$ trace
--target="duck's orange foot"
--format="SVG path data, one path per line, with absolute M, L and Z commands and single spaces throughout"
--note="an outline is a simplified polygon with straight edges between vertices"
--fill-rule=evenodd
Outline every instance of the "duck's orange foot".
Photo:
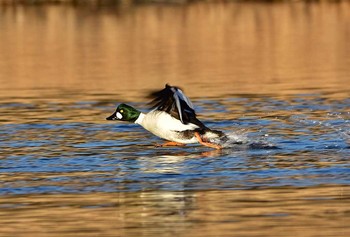
M 222 149 L 222 146 L 221 146 L 217 144 L 206 142 L 203 141 L 199 133 L 197 132 L 194 133 L 199 143 L 205 146 L 217 149 Z
M 163 143 L 165 144 L 155 144 L 155 147 L 160 147 L 175 146 L 185 146 L 185 144 L 171 141 L 167 142 Z

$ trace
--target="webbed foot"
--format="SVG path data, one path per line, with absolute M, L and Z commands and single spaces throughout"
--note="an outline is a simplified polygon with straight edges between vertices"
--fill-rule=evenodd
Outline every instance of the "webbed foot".
M 197 132 L 194 133 L 199 143 L 205 146 L 217 149 L 222 149 L 222 146 L 221 146 L 217 144 L 206 142 L 203 141 L 199 133 Z

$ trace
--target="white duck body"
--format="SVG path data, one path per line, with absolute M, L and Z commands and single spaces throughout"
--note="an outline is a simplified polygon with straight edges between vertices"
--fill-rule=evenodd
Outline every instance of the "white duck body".
M 187 144 L 194 143 L 199 143 L 195 136 L 184 136 L 184 130 L 189 132 L 199 128 L 200 127 L 192 123 L 184 124 L 179 120 L 173 117 L 169 114 L 163 111 L 153 110 L 146 114 L 141 113 L 137 120 L 134 123 L 139 124 L 147 130 L 157 136 L 170 141 Z

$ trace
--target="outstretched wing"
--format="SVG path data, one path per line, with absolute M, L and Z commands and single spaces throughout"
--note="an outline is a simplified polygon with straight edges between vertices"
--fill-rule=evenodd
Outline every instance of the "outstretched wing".
M 206 126 L 196 118 L 196 114 L 192 103 L 190 100 L 183 92 L 180 88 L 166 84 L 165 88 L 163 90 L 151 93 L 150 96 L 154 98 L 152 102 L 151 101 L 152 108 L 169 113 L 170 115 L 179 120 L 184 124 L 192 123 L 197 125 L 202 128 Z

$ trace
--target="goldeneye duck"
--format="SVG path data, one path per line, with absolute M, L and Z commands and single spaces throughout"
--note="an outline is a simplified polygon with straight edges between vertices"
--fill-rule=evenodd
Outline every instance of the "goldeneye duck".
M 223 148 L 218 144 L 213 142 L 213 140 L 220 141 L 226 141 L 228 138 L 223 132 L 211 129 L 207 127 L 200 121 L 196 118 L 196 114 L 192 103 L 179 87 L 171 86 L 167 84 L 163 90 L 152 93 L 153 101 L 151 102 L 153 110 L 145 114 L 127 104 L 120 104 L 112 115 L 106 118 L 108 120 L 116 120 L 132 122 L 140 125 L 155 135 L 168 141 L 168 142 L 157 146 L 183 146 L 186 144 L 195 143 L 199 143 L 205 146 L 218 149 Z

